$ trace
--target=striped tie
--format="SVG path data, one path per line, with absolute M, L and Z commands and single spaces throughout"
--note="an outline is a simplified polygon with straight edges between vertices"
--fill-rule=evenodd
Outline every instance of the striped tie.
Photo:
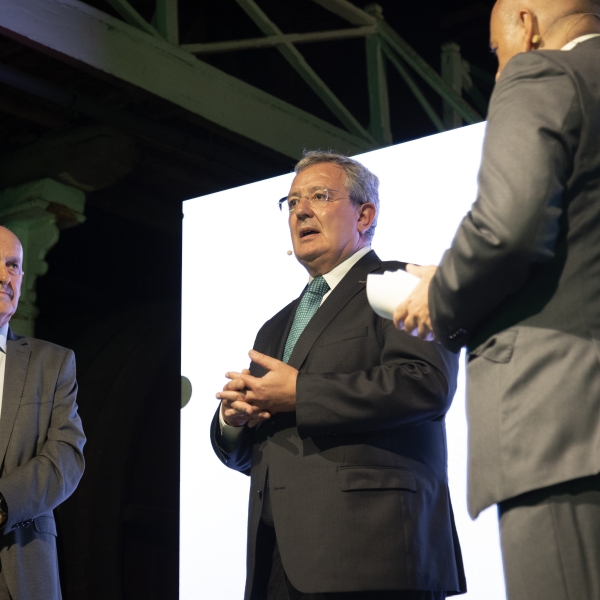
M 323 297 L 330 289 L 323 276 L 319 276 L 310 283 L 299 303 L 289 335 L 287 339 L 284 352 L 283 361 L 287 363 L 291 355 L 297 341 L 311 319 L 321 304 Z

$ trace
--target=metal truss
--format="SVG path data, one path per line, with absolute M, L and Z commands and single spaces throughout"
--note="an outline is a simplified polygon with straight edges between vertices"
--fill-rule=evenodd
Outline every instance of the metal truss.
M 375 3 L 362 10 L 347 0 L 311 0 L 348 22 L 352 27 L 337 30 L 306 33 L 284 34 L 257 4 L 255 0 L 234 0 L 261 30 L 266 37 L 211 43 L 178 44 L 178 0 L 156 0 L 156 9 L 152 23 L 148 23 L 126 0 L 106 0 L 127 23 L 152 35 L 161 38 L 196 56 L 207 54 L 275 47 L 338 119 L 348 132 L 372 144 L 384 146 L 392 143 L 386 68 L 388 64 L 394 68 L 439 131 L 480 122 L 487 110 L 487 102 L 474 84 L 473 77 L 487 83 L 494 82 L 488 74 L 463 60 L 458 44 L 445 44 L 442 49 L 442 73 L 438 73 L 384 20 L 381 8 Z M 370 115 L 369 129 L 363 127 L 306 61 L 296 46 L 302 44 L 364 37 L 366 54 Z M 434 90 L 443 99 L 444 115 L 439 115 L 420 88 L 415 76 Z M 462 96 L 464 90 L 478 109 L 473 108 Z

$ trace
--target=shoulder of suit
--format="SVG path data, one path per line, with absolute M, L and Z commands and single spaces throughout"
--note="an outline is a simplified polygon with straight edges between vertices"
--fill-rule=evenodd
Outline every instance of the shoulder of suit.
M 8 340 L 22 347 L 27 347 L 32 350 L 45 351 L 59 354 L 63 354 L 71 352 L 71 350 L 51 342 L 27 336 L 22 336 L 15 340 Z
M 300 298 L 296 298 L 263 324 L 260 331 L 273 327 L 278 328 L 281 324 L 285 324 L 290 315 L 290 314 L 299 299 Z M 407 263 L 399 261 L 380 261 L 380 266 L 373 273 L 389 271 L 405 270 Z M 353 266 L 353 269 L 360 265 L 360 262 Z
M 536 78 L 553 77 L 569 74 L 571 63 L 576 62 L 573 51 L 551 50 L 538 50 L 540 51 L 523 52 L 516 55 L 508 62 L 499 79 L 497 85 L 500 86 L 509 82 L 514 79 L 527 78 Z

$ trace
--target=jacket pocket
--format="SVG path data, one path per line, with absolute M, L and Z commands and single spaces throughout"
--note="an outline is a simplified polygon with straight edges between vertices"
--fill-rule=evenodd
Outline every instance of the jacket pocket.
M 323 338 L 321 342 L 321 346 L 325 346 L 356 338 L 367 337 L 368 333 L 368 326 L 349 330 L 343 332 L 327 336 Z
M 479 356 L 483 357 L 492 362 L 499 363 L 509 363 L 512 357 L 518 333 L 518 329 L 511 329 L 500 332 L 488 339 L 469 354 L 469 360 Z
M 53 517 L 45 516 L 41 516 L 34 519 L 33 522 L 34 527 L 37 532 L 49 534 L 57 536 L 57 532 L 55 519 Z
M 415 492 L 417 488 L 415 476 L 410 469 L 399 467 L 359 466 L 353 467 L 338 467 L 337 472 L 340 491 L 367 490 L 394 489 L 401 489 Z

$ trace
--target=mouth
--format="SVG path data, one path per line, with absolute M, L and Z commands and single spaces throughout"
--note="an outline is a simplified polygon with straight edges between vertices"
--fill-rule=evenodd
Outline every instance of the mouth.
M 315 236 L 320 233 L 320 232 L 315 229 L 308 227 L 300 230 L 299 234 L 299 238 L 301 239 L 314 238 L 314 235 Z

